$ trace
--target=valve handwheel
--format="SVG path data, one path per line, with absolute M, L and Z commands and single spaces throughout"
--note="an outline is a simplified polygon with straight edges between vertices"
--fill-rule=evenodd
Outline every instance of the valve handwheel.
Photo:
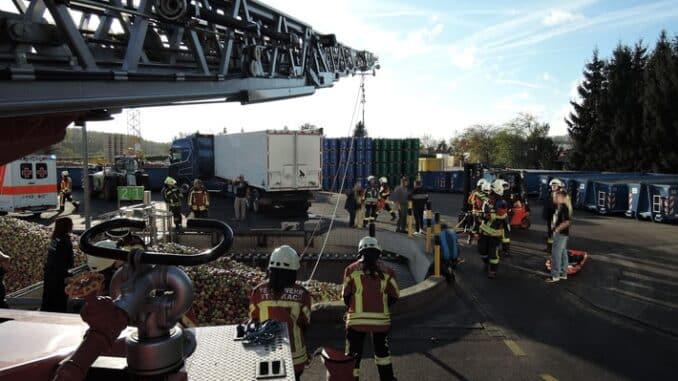
M 96 295 L 103 287 L 104 277 L 102 274 L 95 272 L 88 272 L 73 277 L 69 281 L 65 288 L 66 294 L 71 298 L 84 298 L 90 295 Z

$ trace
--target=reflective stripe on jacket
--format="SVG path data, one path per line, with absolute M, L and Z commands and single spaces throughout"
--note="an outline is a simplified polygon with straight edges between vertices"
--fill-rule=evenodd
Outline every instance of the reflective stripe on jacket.
M 308 359 L 303 333 L 303 329 L 310 325 L 311 313 L 311 295 L 303 286 L 296 284 L 294 286 L 286 288 L 281 295 L 274 295 L 268 282 L 264 282 L 254 288 L 250 297 L 249 315 L 250 319 L 262 322 L 268 320 L 274 320 L 286 323 L 290 337 L 290 344 L 295 368 L 306 363 Z
M 192 210 L 196 211 L 202 211 L 206 210 L 209 206 L 209 195 L 207 191 L 201 190 L 200 191 L 192 190 L 189 196 L 189 204 Z
M 368 187 L 365 192 L 365 204 L 370 205 L 376 205 L 378 201 L 378 189 L 375 187 Z
M 171 187 L 165 186 L 162 190 L 162 195 L 164 200 L 169 208 L 180 207 L 181 205 L 181 199 L 180 192 L 178 188 L 173 186 Z
M 62 179 L 60 186 L 61 191 L 65 193 L 71 193 L 72 191 L 72 181 L 70 177 L 69 177 L 65 179 Z
M 504 232 L 507 228 L 508 220 L 508 216 L 503 208 L 498 212 L 495 208 L 496 201 L 492 196 L 485 201 L 482 208 L 483 218 L 480 228 L 480 231 L 483 235 L 497 238 L 501 238 L 504 236 Z
M 368 274 L 363 271 L 363 262 L 360 260 L 348 266 L 344 272 L 343 293 L 344 299 L 348 299 L 348 306 L 346 320 L 346 326 L 358 331 L 369 332 L 383 332 L 388 330 L 391 325 L 389 303 L 389 298 L 393 301 L 399 297 L 399 289 L 392 269 L 379 261 L 378 265 L 382 272 L 381 276 Z

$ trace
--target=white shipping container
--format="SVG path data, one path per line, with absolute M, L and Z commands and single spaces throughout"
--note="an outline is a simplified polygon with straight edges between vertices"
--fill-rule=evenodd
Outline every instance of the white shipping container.
M 215 166 L 215 175 L 220 178 L 233 181 L 241 174 L 251 186 L 268 192 L 285 191 L 309 191 L 321 189 L 321 133 L 317 131 L 308 131 L 269 130 L 255 132 L 215 135 L 214 140 Z
M 35 211 L 36 212 L 57 208 L 57 178 L 56 159 L 52 156 L 33 155 L 24 157 L 20 159 L 4 165 L 0 165 L 0 213 Z

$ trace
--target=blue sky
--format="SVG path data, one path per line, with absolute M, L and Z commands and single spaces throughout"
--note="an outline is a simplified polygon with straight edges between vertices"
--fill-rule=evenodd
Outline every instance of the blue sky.
M 652 47 L 661 29 L 666 29 L 672 35 L 678 31 L 678 1 L 597 1 L 593 0 L 543 1 L 512 0 L 475 1 L 311 0 L 262 0 L 267 3 L 311 25 L 320 32 L 336 34 L 339 40 L 355 48 L 371 50 L 380 56 L 382 68 L 375 77 L 367 80 L 366 125 L 371 136 L 396 137 L 419 136 L 426 133 L 439 137 L 450 137 L 465 127 L 477 123 L 503 123 L 519 112 L 531 112 L 551 124 L 553 135 L 566 133 L 563 118 L 569 110 L 568 104 L 585 63 L 597 45 L 603 56 L 608 56 L 619 41 L 631 44 L 641 38 Z M 216 132 L 226 128 L 230 131 L 293 127 L 309 122 L 325 127 L 329 136 L 345 135 L 348 130 L 359 82 L 358 78 L 343 78 L 334 88 L 319 90 L 314 96 L 293 100 L 246 106 L 234 104 L 170 107 L 141 110 L 143 137 L 167 142 L 180 131 Z M 123 113 L 112 122 L 90 124 L 95 130 L 125 131 L 125 117 Z

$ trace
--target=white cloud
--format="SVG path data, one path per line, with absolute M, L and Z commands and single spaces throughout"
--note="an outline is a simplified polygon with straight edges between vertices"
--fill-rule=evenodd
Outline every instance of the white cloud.
M 549 12 L 542 20 L 542 24 L 549 26 L 554 26 L 578 20 L 583 18 L 582 14 L 577 14 L 569 11 L 558 9 L 554 9 Z
M 507 79 L 498 79 L 496 82 L 500 84 L 510 85 L 528 88 L 533 89 L 537 89 L 541 88 L 541 86 L 533 83 L 517 80 Z
M 463 49 L 451 48 L 450 50 L 450 54 L 452 58 L 452 62 L 456 67 L 461 69 L 466 70 L 470 69 L 479 64 L 478 60 L 476 56 L 478 51 L 477 47 L 473 45 L 469 45 L 464 47 Z

